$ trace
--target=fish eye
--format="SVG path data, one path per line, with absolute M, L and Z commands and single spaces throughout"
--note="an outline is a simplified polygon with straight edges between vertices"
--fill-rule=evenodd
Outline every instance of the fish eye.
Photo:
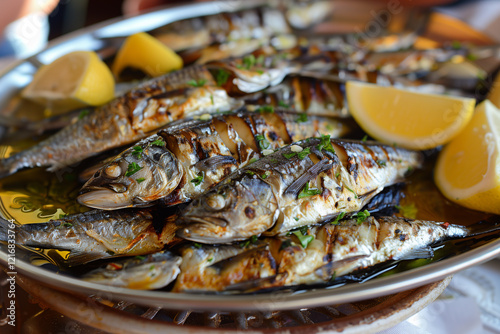
M 98 178 L 100 175 L 100 170 L 99 170 L 97 171 L 96 171 L 93 177 L 96 178 Z
M 120 167 L 117 165 L 112 165 L 105 168 L 104 172 L 106 175 L 107 176 L 111 178 L 116 178 L 120 176 L 122 171 Z
M 218 194 L 213 194 L 207 197 L 206 203 L 208 207 L 214 210 L 222 210 L 225 206 L 225 199 L 222 195 Z

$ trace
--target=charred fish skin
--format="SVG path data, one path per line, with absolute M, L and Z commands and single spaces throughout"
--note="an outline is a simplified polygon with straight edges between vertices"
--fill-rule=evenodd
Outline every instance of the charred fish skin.
M 100 209 L 110 210 L 128 207 L 152 206 L 154 201 L 161 200 L 161 204 L 169 206 L 189 201 L 203 192 L 237 169 L 262 156 L 263 152 L 277 149 L 294 141 L 325 133 L 335 137 L 341 136 L 349 130 L 348 126 L 338 120 L 302 114 L 279 112 L 250 112 L 246 111 L 215 116 L 208 120 L 190 120 L 176 123 L 168 126 L 155 135 L 143 140 L 124 152 L 97 172 L 83 187 L 78 200 L 81 204 Z M 132 174 L 130 168 L 135 168 L 136 172 Z
M 165 117 L 158 110 L 152 111 L 152 101 L 158 101 L 151 98 L 170 91 L 194 88 L 187 83 L 193 80 L 197 81 L 204 80 L 208 84 L 215 84 L 211 75 L 204 67 L 190 67 L 147 82 L 101 107 L 76 122 L 66 127 L 57 133 L 29 149 L 18 153 L 6 159 L 0 161 L 0 176 L 10 175 L 21 169 L 35 167 L 48 166 L 51 171 L 80 161 L 99 152 L 115 147 L 136 141 L 145 136 L 145 131 L 151 131 L 151 124 L 157 114 L 161 118 Z M 164 124 L 157 124 L 156 128 L 160 127 Z
M 87 261 L 113 256 L 142 255 L 159 251 L 167 244 L 173 240 L 174 234 L 171 224 L 167 223 L 163 226 L 161 231 L 157 231 L 153 223 L 153 216 L 150 210 L 124 210 L 112 212 L 92 211 L 73 215 L 43 223 L 17 225 L 15 229 L 16 235 L 16 244 L 34 247 L 63 249 L 78 253 L 87 254 Z M 2 232 L 0 238 L 6 241 L 6 235 Z
M 421 153 L 376 143 L 344 140 L 333 140 L 326 136 L 301 141 L 266 156 L 232 174 L 189 204 L 182 214 L 180 222 L 183 226 L 177 232 L 180 237 L 200 243 L 226 243 L 249 238 L 254 235 L 276 235 L 301 226 L 317 224 L 337 216 L 342 212 L 346 214 L 357 212 L 374 196 L 386 186 L 402 181 L 409 170 L 420 167 L 422 163 Z
M 421 220 L 413 220 L 397 217 L 369 217 L 360 223 L 355 219 L 342 220 L 335 224 L 327 224 L 310 228 L 304 233 L 296 231 L 288 236 L 269 237 L 239 245 L 220 246 L 223 251 L 217 253 L 217 247 L 203 244 L 199 247 L 187 246 L 181 253 L 183 260 L 180 273 L 174 287 L 174 292 L 196 292 L 211 291 L 245 293 L 273 288 L 315 284 L 328 284 L 334 278 L 345 276 L 355 271 L 366 270 L 377 264 L 407 256 L 444 239 L 466 237 L 470 231 L 464 226 Z M 246 266 L 249 262 L 259 269 L 249 272 Z M 211 278 L 205 282 L 204 277 Z
M 83 280 L 94 283 L 124 288 L 146 290 L 160 289 L 168 285 L 176 278 L 180 271 L 179 267 L 183 258 L 165 251 L 151 254 L 144 256 L 138 256 L 124 260 L 116 260 L 107 264 L 104 268 L 100 268 L 93 270 L 82 277 Z

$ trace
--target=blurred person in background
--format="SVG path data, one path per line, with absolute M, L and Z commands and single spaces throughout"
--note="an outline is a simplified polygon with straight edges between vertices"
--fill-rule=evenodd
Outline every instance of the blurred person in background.
M 54 9 L 60 0 L 0 0 L 0 7 L 2 11 L 0 18 L 0 57 L 11 57 L 22 58 L 27 57 L 43 49 L 48 41 L 49 27 L 48 16 Z

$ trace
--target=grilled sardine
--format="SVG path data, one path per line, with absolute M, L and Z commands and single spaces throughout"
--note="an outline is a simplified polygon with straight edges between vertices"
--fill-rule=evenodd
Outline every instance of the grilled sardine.
M 347 214 L 357 212 L 375 195 L 385 187 L 402 180 L 407 172 L 422 165 L 422 157 L 420 153 L 371 142 L 362 142 L 343 140 L 331 140 L 328 135 L 320 138 L 311 138 L 286 147 L 255 162 L 233 173 L 207 192 L 197 198 L 186 207 L 181 216 L 184 227 L 177 232 L 180 237 L 203 243 L 224 243 L 246 239 L 252 236 L 261 234 L 274 235 L 302 226 L 316 224 L 335 217 L 343 212 Z
M 98 171 L 94 175 L 83 187 L 78 200 L 81 204 L 100 209 L 113 209 L 146 206 L 159 199 L 167 206 L 191 200 L 230 173 L 267 153 L 298 140 L 321 134 L 329 134 L 335 138 L 345 134 L 349 128 L 343 123 L 333 119 L 302 114 L 276 112 L 263 108 L 263 112 L 248 112 L 232 113 L 216 116 L 209 120 L 192 120 L 173 124 L 125 151 Z

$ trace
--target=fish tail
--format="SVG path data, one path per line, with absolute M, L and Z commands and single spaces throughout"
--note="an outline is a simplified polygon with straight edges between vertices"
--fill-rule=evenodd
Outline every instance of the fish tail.
M 477 222 L 473 224 L 468 226 L 469 232 L 469 233 L 468 237 L 472 237 L 485 235 L 498 231 L 500 231 L 500 216 L 493 216 L 486 219 Z
M 2 217 L 0 217 L 0 241 L 8 242 L 10 240 L 16 240 L 18 236 L 17 235 L 20 231 L 19 232 L 18 225 L 12 220 L 8 220 Z

